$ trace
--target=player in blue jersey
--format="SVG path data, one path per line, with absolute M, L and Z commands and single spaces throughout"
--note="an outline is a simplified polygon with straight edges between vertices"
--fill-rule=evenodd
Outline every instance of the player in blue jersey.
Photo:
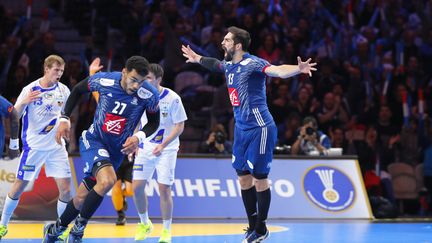
M 5 133 L 2 120 L 4 117 L 10 120 L 10 130 L 9 153 L 9 158 L 13 159 L 19 156 L 19 137 L 18 139 L 19 131 L 19 115 L 12 104 L 4 97 L 0 95 L 0 158 L 3 157 L 3 153 L 5 141 Z
M 63 214 L 58 218 L 56 223 L 46 225 L 44 231 L 44 242 L 54 242 L 66 229 L 69 223 L 76 218 L 75 223 L 70 232 L 66 242 L 81 242 L 87 223 L 101 203 L 105 194 L 111 189 L 117 180 L 115 172 L 122 162 L 124 156 L 135 152 L 139 144 L 145 140 L 145 134 L 153 134 L 159 125 L 159 94 L 157 89 L 144 79 L 148 72 L 149 62 L 143 57 L 139 56 L 132 56 L 126 62 L 125 68 L 120 72 L 100 72 L 82 81 L 74 87 L 67 101 L 64 114 L 61 118 L 62 122 L 57 133 L 57 139 L 59 143 L 62 137 L 68 140 L 70 125 L 68 118 L 82 93 L 97 91 L 99 95 L 99 99 L 93 123 L 88 130 L 83 131 L 80 141 L 80 155 L 86 163 L 84 170 L 86 174 L 78 189 L 77 194 L 68 204 Z M 134 134 L 133 133 L 145 111 L 149 121 L 143 129 Z
M 235 124 L 232 164 L 237 173 L 240 185 L 243 202 L 248 217 L 249 225 L 243 242 L 259 242 L 267 238 L 269 233 L 265 222 L 267 218 L 271 197 L 268 179 L 273 155 L 273 151 L 277 137 L 277 129 L 266 103 L 266 76 L 286 78 L 302 73 L 311 75 L 316 63 L 310 63 L 311 58 L 304 62 L 298 57 L 298 65 L 271 65 L 267 61 L 250 54 L 247 51 L 251 41 L 249 32 L 236 27 L 230 27 L 222 42 L 222 47 L 224 51 L 224 60 L 220 61 L 214 58 L 201 56 L 196 53 L 188 46 L 182 46 L 183 55 L 187 58 L 187 63 L 198 63 L 212 71 L 225 73 L 229 95 L 234 112 Z

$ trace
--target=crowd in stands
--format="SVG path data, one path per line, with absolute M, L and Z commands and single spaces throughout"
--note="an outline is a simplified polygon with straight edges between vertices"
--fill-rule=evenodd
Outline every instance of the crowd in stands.
M 100 53 L 112 62 L 112 70 L 122 66 L 125 59 L 132 55 L 143 55 L 151 62 L 161 63 L 165 70 L 165 86 L 174 89 L 181 95 L 190 118 L 189 127 L 194 135 L 197 128 L 207 131 L 202 137 L 191 139 L 187 137 L 187 131 L 182 138 L 182 152 L 215 151 L 207 147 L 214 139 L 215 127 L 222 125 L 226 140 L 232 140 L 233 118 L 223 75 L 208 72 L 198 65 L 186 64 L 180 49 L 181 44 L 189 45 L 200 54 L 223 59 L 221 42 L 227 28 L 234 25 L 249 31 L 252 38 L 250 52 L 275 64 L 297 64 L 296 57 L 311 58 L 318 63 L 318 71 L 311 77 L 302 75 L 287 79 L 268 79 L 267 91 L 268 105 L 278 127 L 278 145 L 292 145 L 296 140 L 304 117 L 316 117 L 319 129 L 330 137 L 332 147 L 343 147 L 343 154 L 358 155 L 361 168 L 364 174 L 371 172 L 383 182 L 388 178 L 387 167 L 393 163 L 400 162 L 415 166 L 423 163 L 425 186 L 432 192 L 432 120 L 430 116 L 432 107 L 432 46 L 432 0 L 411 1 L 395 0 L 279 0 L 165 0 L 155 1 L 133 0 L 82 0 L 60 1 L 51 1 L 52 7 L 77 29 L 89 45 L 83 52 L 83 59 L 68 59 L 63 82 L 71 88 L 87 75 L 86 64 L 94 57 L 94 53 Z M 38 77 L 42 76 L 41 63 L 47 54 L 61 54 L 54 49 L 55 37 L 49 30 L 41 33 L 29 23 L 23 24 L 17 33 L 11 34 L 20 22 L 20 13 L 13 13 L 0 4 L 0 92 L 13 103 L 23 86 Z M 75 129 L 77 134 L 90 123 L 95 103 L 88 97 L 83 99 L 75 114 Z M 187 145 L 194 142 L 198 145 L 193 147 Z M 76 149 L 72 143 L 72 152 Z M 376 170 L 378 163 L 380 172 Z

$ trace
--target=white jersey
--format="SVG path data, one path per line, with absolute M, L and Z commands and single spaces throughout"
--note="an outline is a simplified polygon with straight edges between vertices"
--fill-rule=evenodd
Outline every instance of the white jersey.
M 160 123 L 158 128 L 156 132 L 146 138 L 143 144 L 140 145 L 140 148 L 148 149 L 151 150 L 159 144 L 161 144 L 164 140 L 171 132 L 175 124 L 182 122 L 188 119 L 180 97 L 172 90 L 164 87 L 162 93 L 161 91 L 159 99 L 160 119 Z M 179 146 L 179 138 L 177 137 L 166 146 L 163 150 L 178 150 Z M 141 118 L 141 129 L 147 122 L 146 113 L 145 112 Z
M 61 83 L 58 83 L 51 87 L 47 88 L 42 88 L 40 85 L 41 78 L 24 87 L 15 104 L 21 103 L 23 99 L 27 97 L 30 92 L 38 90 L 41 91 L 39 99 L 23 107 L 22 118 L 22 136 L 23 149 L 27 150 L 31 149 L 45 151 L 55 149 L 61 147 L 55 140 L 55 136 L 59 123 L 58 121 L 67 99 L 70 93 L 68 87 Z

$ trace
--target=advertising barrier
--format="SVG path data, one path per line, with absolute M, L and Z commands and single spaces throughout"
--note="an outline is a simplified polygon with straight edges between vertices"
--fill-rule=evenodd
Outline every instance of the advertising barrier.
M 272 200 L 268 218 L 288 218 L 305 219 L 309 218 L 332 219 L 369 219 L 373 217 L 370 208 L 357 161 L 353 158 L 335 157 L 331 159 L 323 157 L 286 157 L 273 159 L 270 176 Z M 231 158 L 189 157 L 182 157 L 177 159 L 176 179 L 173 186 L 174 218 L 245 218 L 245 213 L 242 204 L 240 189 L 235 172 L 231 166 Z M 55 217 L 56 190 L 55 183 L 51 178 L 47 179 L 42 172 L 34 186 L 25 196 L 26 200 L 20 200 L 20 207 L 31 208 L 31 214 L 27 211 L 15 214 L 19 218 L 30 218 L 29 215 L 45 216 L 49 218 Z M 1 165 L 0 178 L 0 208 L 14 178 L 17 164 L 12 165 L 11 161 L 0 161 Z M 160 217 L 159 194 L 156 179 L 151 179 L 146 188 L 149 204 L 149 216 L 154 217 Z M 80 157 L 70 157 L 75 187 L 79 184 L 83 176 L 84 163 Z M 104 200 L 94 216 L 99 217 L 117 217 L 109 194 Z M 128 198 L 128 208 L 127 215 L 137 217 L 132 198 Z

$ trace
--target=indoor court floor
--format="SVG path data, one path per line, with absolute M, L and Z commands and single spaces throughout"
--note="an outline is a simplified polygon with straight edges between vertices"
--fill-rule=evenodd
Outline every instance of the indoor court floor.
M 350 243 L 355 242 L 371 243 L 376 242 L 386 242 L 391 243 L 400 242 L 409 243 L 413 242 L 432 243 L 432 220 L 425 219 L 420 221 L 401 220 L 385 221 L 351 220 L 269 220 L 270 237 L 265 242 L 271 243 L 302 242 L 314 243 L 319 242 L 333 243 L 338 242 Z M 220 243 L 241 242 L 243 236 L 242 232 L 246 225 L 236 220 L 223 220 L 193 221 L 183 220 L 174 224 L 172 230 L 174 243 Z M 100 242 L 107 243 L 121 243 L 136 242 L 133 238 L 135 232 L 136 220 L 129 220 L 127 226 L 116 226 L 111 222 L 115 220 L 91 221 L 86 230 L 83 242 L 94 243 Z M 10 242 L 41 242 L 43 222 L 12 221 L 9 227 L 9 233 L 0 241 L 5 243 Z M 157 242 L 162 228 L 161 223 L 155 220 L 153 234 L 144 242 Z

